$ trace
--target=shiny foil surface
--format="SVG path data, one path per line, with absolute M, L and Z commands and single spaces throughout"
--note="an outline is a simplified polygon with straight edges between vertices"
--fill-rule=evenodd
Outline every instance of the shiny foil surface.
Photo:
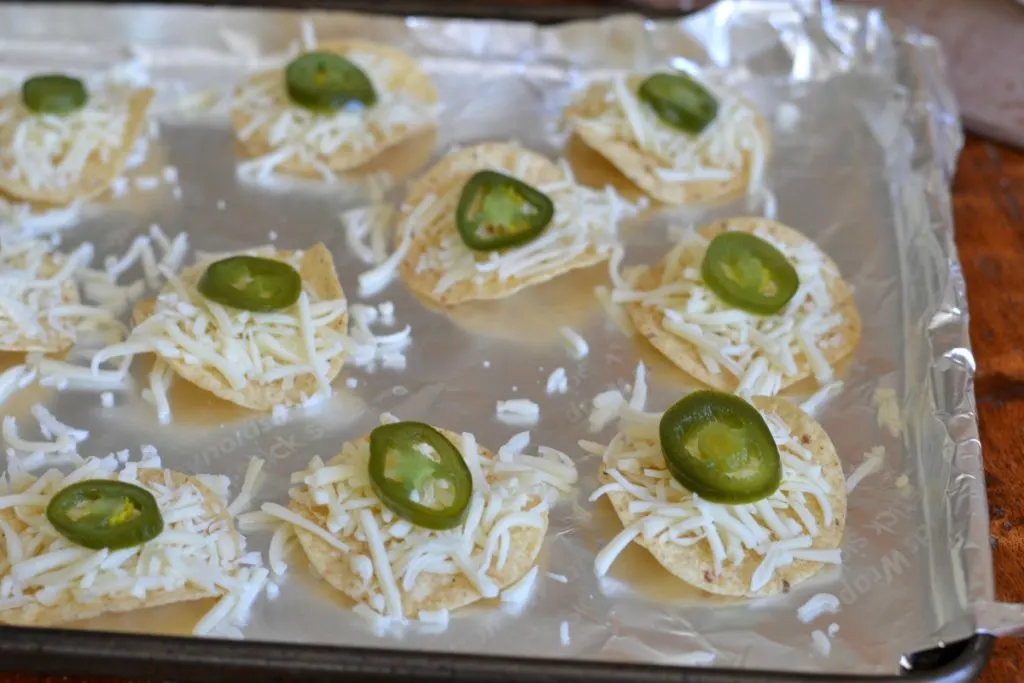
M 547 445 L 570 453 L 581 471 L 577 492 L 554 509 L 534 595 L 520 611 L 487 602 L 454 615 L 447 629 L 411 626 L 399 635 L 377 635 L 294 553 L 276 599 L 259 598 L 244 633 L 251 640 L 541 657 L 841 673 L 896 673 L 904 654 L 969 636 L 987 623 L 1020 624 L 1019 611 L 994 605 L 984 485 L 972 384 L 975 369 L 968 336 L 966 293 L 954 246 L 948 187 L 962 139 L 939 48 L 930 37 L 896 29 L 878 11 L 812 2 L 730 0 L 675 22 L 625 16 L 545 27 L 526 24 L 327 13 L 129 6 L 9 5 L 0 6 L 0 77 L 9 88 L 29 73 L 55 69 L 95 77 L 115 68 L 158 89 L 154 112 L 160 130 L 143 165 L 128 172 L 129 192 L 89 206 L 62 235 L 64 251 L 91 240 L 99 265 L 157 222 L 170 237 L 186 230 L 192 249 L 221 250 L 273 243 L 292 250 L 323 241 L 331 249 L 350 303 L 394 302 L 398 323 L 413 328 L 407 369 L 367 371 L 346 365 L 330 402 L 316 410 L 294 410 L 285 424 L 230 406 L 178 380 L 171 394 L 174 423 L 160 426 L 152 406 L 141 399 L 146 363 L 136 360 L 135 386 L 117 393 L 115 408 L 102 408 L 98 392 L 35 387 L 12 397 L 4 412 L 27 420 L 32 403 L 44 402 L 60 420 L 91 432 L 78 451 L 87 457 L 151 443 L 174 470 L 229 475 L 237 492 L 250 456 L 265 457 L 267 478 L 256 501 L 287 502 L 288 475 L 375 426 L 382 411 L 477 435 L 478 442 L 495 450 L 520 429 L 495 420 L 496 400 L 528 397 L 542 407 L 530 446 Z M 403 183 L 454 146 L 510 138 L 556 159 L 566 144 L 559 113 L 573 91 L 593 75 L 687 64 L 703 67 L 751 99 L 772 125 L 774 151 L 765 181 L 777 203 L 739 201 L 710 211 L 650 210 L 621 227 L 629 264 L 653 262 L 667 249 L 669 228 L 764 209 L 817 240 L 852 284 L 864 322 L 863 340 L 842 371 L 843 390 L 817 412 L 850 474 L 874 446 L 885 445 L 884 467 L 863 480 L 850 495 L 842 564 L 777 598 L 740 601 L 707 596 L 676 581 L 638 546 L 627 549 L 602 581 L 593 572 L 594 553 L 621 528 L 607 502 L 589 503 L 598 462 L 577 448 L 578 439 L 608 440 L 612 433 L 590 434 L 586 420 L 593 395 L 629 384 L 640 359 L 650 369 L 650 410 L 662 410 L 694 385 L 649 347 L 614 330 L 592 293 L 609 278 L 603 266 L 568 275 L 504 301 L 437 311 L 422 306 L 398 279 L 373 299 L 358 299 L 357 275 L 367 269 L 346 247 L 338 213 L 376 201 L 364 178 L 268 187 L 238 178 L 232 135 L 223 110 L 197 114 L 180 103 L 215 88 L 222 93 L 254 70 L 283 64 L 312 28 L 319 40 L 357 36 L 394 45 L 418 58 L 439 89 L 444 108 L 436 138 L 375 163 L 398 181 L 385 200 L 400 203 Z M 187 635 L 209 602 L 92 620 L 86 628 Z M 879 427 L 872 396 L 879 386 L 894 388 L 906 427 L 898 437 Z M 606 166 L 571 148 L 569 156 L 581 181 L 601 185 L 615 179 Z M 818 592 L 838 596 L 841 609 L 804 625 L 796 609 Z M 583 334 L 591 349 L 586 359 L 573 360 L 559 338 L 563 324 Z M 178 168 L 178 181 L 141 191 L 134 178 L 159 174 L 166 164 Z M 568 372 L 569 393 L 546 395 L 545 380 L 559 366 Z M 812 630 L 825 630 L 838 623 L 828 657 L 812 646 Z M 250 533 L 250 549 L 266 552 L 269 533 Z

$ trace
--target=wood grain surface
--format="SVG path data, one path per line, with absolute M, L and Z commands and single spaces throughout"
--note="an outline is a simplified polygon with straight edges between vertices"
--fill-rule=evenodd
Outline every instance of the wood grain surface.
M 971 336 L 977 364 L 976 390 L 991 516 L 991 540 L 995 561 L 998 600 L 1024 603 L 1024 457 L 1024 313 L 1024 276 L 1024 154 L 970 135 L 960 161 L 954 189 L 954 211 L 959 252 L 968 286 L 971 315 Z M 1014 683 L 1024 680 L 1024 640 L 998 640 L 990 666 L 982 678 L 982 683 Z M 0 683 L 118 683 L 116 679 L 52 677 L 0 672 Z M 517 0 L 524 5 L 550 4 L 551 0 Z M 576 0 L 576 4 L 592 4 L 592 0 Z

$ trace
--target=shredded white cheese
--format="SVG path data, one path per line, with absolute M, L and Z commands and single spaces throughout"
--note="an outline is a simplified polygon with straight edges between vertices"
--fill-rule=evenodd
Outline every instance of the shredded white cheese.
M 245 624 L 251 606 L 266 584 L 267 571 L 259 566 L 259 558 L 245 554 L 245 539 L 232 528 L 223 509 L 224 498 L 209 499 L 192 481 L 183 482 L 160 468 L 159 457 L 123 464 L 113 455 L 79 461 L 67 476 L 53 468 L 38 478 L 23 474 L 14 481 L 0 475 L 0 525 L 5 545 L 5 558 L 0 560 L 0 611 L 19 611 L 26 617 L 45 606 L 64 605 L 71 611 L 76 604 L 83 610 L 132 597 L 145 599 L 147 595 L 187 590 L 223 597 L 196 625 L 193 633 L 218 635 Z M 54 494 L 69 484 L 89 479 L 115 479 L 141 486 L 154 495 L 165 522 L 161 535 L 140 546 L 116 550 L 91 550 L 74 544 L 58 534 L 46 520 L 45 508 Z
M 249 508 L 258 488 L 264 463 L 263 459 L 254 456 L 250 458 L 244 477 L 243 483 L 237 497 L 229 504 L 227 510 L 231 515 L 236 517 Z
M 496 415 L 498 419 L 504 422 L 517 425 L 522 424 L 531 424 L 536 423 L 540 416 L 540 407 L 535 403 L 527 399 L 512 399 L 508 400 L 499 400 L 496 405 Z
M 346 355 L 349 339 L 330 325 L 348 310 L 344 299 L 322 301 L 306 282 L 296 305 L 281 311 L 258 313 L 223 306 L 204 297 L 191 282 L 184 282 L 165 269 L 163 273 L 172 286 L 170 291 L 158 296 L 154 314 L 134 328 L 126 340 L 103 349 L 93 356 L 91 365 L 94 374 L 99 373 L 102 363 L 114 358 L 132 358 L 138 354 L 153 353 L 163 360 L 175 359 L 191 365 L 200 365 L 221 376 L 226 385 L 239 391 L 249 384 L 265 385 L 280 382 L 290 387 L 298 377 L 309 375 L 317 380 L 317 395 L 330 395 L 330 387 L 325 373 L 330 361 Z M 169 366 L 158 363 L 150 374 L 150 396 L 160 415 L 168 417 L 167 388 L 171 375 Z M 301 252 L 291 254 L 291 264 L 298 269 Z
M 27 364 L 21 364 L 12 366 L 0 373 L 0 406 L 11 396 L 35 380 L 35 374 Z
M 612 422 L 617 419 L 622 408 L 627 404 L 620 391 L 612 389 L 601 393 L 594 397 L 592 401 L 592 408 L 588 419 L 590 432 L 599 432 Z
M 903 421 L 895 389 L 887 387 L 877 387 L 873 393 L 872 402 L 877 412 L 877 422 L 879 427 L 886 429 L 893 438 L 897 437 L 903 432 Z
M 815 649 L 821 656 L 825 657 L 829 656 L 831 649 L 831 642 L 828 636 L 821 630 L 816 630 L 811 633 L 812 639 L 812 644 Z
M 584 96 L 603 102 L 601 106 L 586 106 L 572 120 L 576 129 L 603 138 L 622 141 L 640 147 L 653 162 L 653 174 L 663 182 L 683 184 L 705 181 L 720 182 L 729 180 L 749 167 L 749 191 L 756 194 L 762 186 L 767 162 L 767 151 L 759 128 L 757 112 L 742 99 L 719 84 L 705 81 L 704 85 L 715 95 L 719 102 L 718 114 L 713 122 L 699 134 L 694 136 L 684 134 L 660 120 L 652 108 L 641 101 L 637 94 L 642 79 L 633 74 L 591 84 Z
M 504 283 L 513 278 L 528 279 L 573 268 L 576 261 L 591 254 L 609 255 L 618 243 L 617 228 L 619 222 L 637 213 L 637 207 L 622 198 L 610 186 L 600 191 L 578 185 L 567 163 L 563 159 L 560 163 L 563 179 L 537 187 L 554 201 L 555 212 L 551 222 L 537 238 L 525 244 L 504 250 L 489 252 L 485 258 L 467 247 L 455 229 L 445 230 L 433 244 L 422 251 L 417 262 L 412 265 L 417 273 L 435 272 L 440 274 L 432 294 L 439 297 L 458 283 L 482 284 L 487 282 Z M 412 234 L 430 230 L 447 216 L 453 216 L 462 186 L 455 184 L 439 196 L 429 192 L 414 205 L 406 207 L 405 230 L 392 257 L 400 262 L 408 250 Z M 496 169 L 507 173 L 516 176 L 515 169 Z M 464 170 L 478 170 L 473 166 Z
M 546 393 L 551 394 L 557 393 L 564 394 L 568 392 L 568 379 L 564 368 L 559 367 L 550 374 L 546 382 Z
M 77 269 L 87 266 L 92 257 L 92 245 L 86 243 L 67 256 L 51 251 L 50 243 L 40 240 L 9 237 L 0 237 L 0 346 L 12 349 L 33 349 L 54 351 L 74 343 L 81 332 L 97 332 L 105 330 L 123 330 L 123 326 L 107 310 L 77 303 L 77 288 L 74 278 Z
M 12 203 L 6 198 L 0 196 L 0 235 L 30 239 L 46 237 L 58 240 L 62 231 L 77 224 L 84 202 L 77 200 L 61 207 L 38 207 L 28 203 Z
M 2 434 L 7 447 L 8 470 L 12 478 L 16 478 L 22 474 L 48 466 L 57 466 L 67 464 L 79 464 L 83 462 L 77 451 L 77 445 L 88 438 L 89 431 L 73 428 L 60 422 L 42 404 L 35 404 L 30 411 L 36 419 L 43 440 L 28 440 L 20 435 L 15 417 L 11 415 L 4 416 L 2 424 Z
M 372 326 L 379 324 L 391 327 L 395 325 L 394 310 L 381 304 L 385 313 L 377 307 L 354 304 L 350 310 L 350 324 L 348 337 L 345 342 L 348 356 L 347 362 L 373 373 L 378 367 L 399 371 L 404 370 L 407 365 L 406 350 L 412 342 L 412 329 L 407 325 L 397 331 L 379 335 L 373 331 Z
M 585 339 L 579 333 L 567 326 L 563 326 L 560 330 L 560 332 L 572 357 L 576 359 L 581 359 L 587 356 L 589 352 L 589 347 Z
M 763 559 L 751 578 L 750 590 L 755 593 L 772 580 L 777 570 L 798 558 L 840 564 L 840 549 L 815 549 L 815 540 L 833 521 L 833 511 L 828 497 L 830 486 L 797 434 L 793 434 L 778 416 L 762 413 L 779 448 L 784 472 L 779 489 L 766 499 L 753 504 L 731 505 L 712 503 L 685 489 L 667 472 L 658 432 L 661 414 L 644 412 L 642 366 L 638 366 L 633 394 L 628 402 L 617 392 L 607 392 L 596 399 L 615 407 L 613 414 L 618 420 L 619 431 L 608 444 L 579 443 L 583 450 L 603 456 L 604 469 L 613 481 L 598 488 L 590 497 L 591 502 L 613 491 L 628 495 L 630 512 L 637 517 L 600 551 L 594 561 L 595 574 L 604 576 L 620 553 L 642 533 L 646 542 L 664 542 L 686 547 L 699 543 L 706 545 L 713 559 L 713 574 L 720 574 L 724 567 L 742 563 L 750 554 Z M 820 512 L 820 519 L 809 511 L 812 500 Z
M 839 598 L 834 595 L 826 593 L 820 593 L 813 596 L 797 610 L 798 619 L 803 623 L 809 623 L 823 614 L 834 614 L 839 611 L 841 604 Z
M 639 290 L 619 272 L 618 258 L 610 261 L 610 274 L 615 285 L 611 300 L 616 303 L 637 302 L 662 314 L 661 327 L 695 348 L 704 367 L 710 375 L 727 374 L 737 381 L 736 393 L 743 396 L 776 395 L 784 385 L 800 379 L 802 367 L 809 367 L 818 384 L 827 385 L 833 381 L 833 369 L 827 361 L 824 350 L 843 343 L 841 328 L 845 318 L 836 311 L 829 284 L 840 277 L 819 247 L 809 243 L 794 247 L 777 240 L 763 228 L 757 228 L 753 234 L 777 247 L 796 268 L 801 282 L 797 292 L 781 312 L 768 316 L 753 315 L 724 304 L 700 279 L 700 266 L 708 241 L 693 230 L 684 231 L 675 246 L 665 257 L 660 279 L 653 289 Z
M 835 381 L 822 386 L 804 401 L 800 405 L 800 409 L 814 417 L 826 402 L 840 393 L 844 385 L 843 381 Z
M 10 181 L 22 184 L 37 192 L 64 193 L 81 181 L 84 172 L 92 162 L 106 163 L 119 154 L 128 133 L 129 103 L 134 93 L 132 89 L 120 87 L 107 87 L 92 91 L 86 106 L 67 115 L 35 115 L 24 111 L 14 123 L 0 126 L 0 174 Z
M 874 474 L 879 472 L 883 469 L 886 450 L 884 446 L 876 446 L 866 453 L 861 463 L 846 479 L 846 487 L 847 493 L 852 492 L 863 479 Z
M 365 72 L 374 84 L 379 99 L 374 105 L 364 110 L 345 109 L 329 115 L 318 114 L 294 105 L 286 91 L 284 80 L 278 72 L 243 84 L 231 102 L 231 110 L 246 117 L 249 123 L 236 134 L 244 142 L 258 135 L 268 142 L 273 151 L 262 157 L 246 162 L 239 171 L 257 181 L 271 181 L 281 165 L 287 162 L 304 164 L 317 170 L 324 182 L 335 182 L 335 177 L 327 162 L 333 156 L 378 148 L 405 133 L 431 125 L 436 121 L 441 109 L 439 104 L 422 101 L 407 91 L 392 91 L 383 84 L 395 81 L 394 64 L 378 55 L 352 50 L 345 55 Z
M 536 568 L 502 593 L 488 573 L 509 561 L 509 533 L 516 527 L 543 528 L 544 516 L 560 494 L 571 490 L 578 474 L 567 455 L 546 447 L 539 450 L 539 455 L 512 454 L 510 448 L 505 458 L 491 457 L 478 448 L 470 433 L 453 440 L 474 475 L 474 490 L 465 520 L 460 526 L 443 532 L 421 528 L 395 516 L 374 494 L 367 475 L 368 445 L 365 440 L 347 443 L 339 454 L 326 462 L 315 456 L 308 469 L 293 475 L 292 499 L 315 510 L 322 524 L 315 524 L 278 505 L 264 504 L 263 511 L 299 528 L 315 534 L 333 546 L 343 550 L 356 573 L 364 579 L 363 592 L 358 598 L 357 612 L 377 627 L 421 616 L 406 613 L 404 600 L 422 574 L 464 575 L 482 596 L 516 602 L 525 600 L 537 576 Z M 418 492 L 421 504 L 431 505 L 449 495 L 439 481 Z M 382 416 L 382 422 L 390 422 L 393 416 Z
M 384 204 L 352 209 L 344 212 L 339 216 L 345 232 L 346 244 L 352 253 L 365 264 L 375 266 L 382 264 L 388 259 L 387 246 L 390 239 L 390 230 L 395 217 L 395 210 L 392 205 Z

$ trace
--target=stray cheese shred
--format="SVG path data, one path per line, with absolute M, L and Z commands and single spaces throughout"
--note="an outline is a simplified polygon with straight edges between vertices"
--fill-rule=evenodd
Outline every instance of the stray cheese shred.
M 887 387 L 877 387 L 873 393 L 872 402 L 877 412 L 877 419 L 878 425 L 886 430 L 893 437 L 899 437 L 904 427 L 899 404 L 895 389 Z

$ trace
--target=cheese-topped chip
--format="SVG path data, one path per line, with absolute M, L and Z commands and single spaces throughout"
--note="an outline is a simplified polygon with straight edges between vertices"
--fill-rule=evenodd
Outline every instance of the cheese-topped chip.
M 812 375 L 820 385 L 833 380 L 835 364 L 855 350 L 861 336 L 861 320 L 849 285 L 843 280 L 835 263 L 810 239 L 783 224 L 763 218 L 733 218 L 716 222 L 682 236 L 680 241 L 657 265 L 638 272 L 632 284 L 615 288 L 612 299 L 625 304 L 636 329 L 680 369 L 708 386 L 745 395 L 772 395 Z M 738 310 L 722 302 L 701 280 L 701 263 L 709 241 L 718 234 L 734 231 L 749 233 L 763 239 L 780 251 L 793 265 L 801 282 L 796 292 L 782 310 L 772 315 L 759 315 Z
M 718 99 L 718 112 L 713 122 L 697 135 L 681 132 L 660 120 L 654 110 L 637 96 L 645 76 L 629 75 L 591 83 L 575 97 L 563 114 L 579 139 L 607 159 L 624 175 L 655 199 L 667 204 L 688 205 L 720 202 L 741 195 L 748 189 L 761 186 L 771 148 L 770 134 L 766 121 L 745 99 L 723 87 L 709 88 Z
M 313 112 L 294 103 L 287 92 L 283 68 L 255 74 L 236 88 L 230 106 L 231 122 L 245 157 L 264 158 L 271 169 L 291 175 L 330 179 L 333 175 L 362 165 L 389 148 L 436 126 L 439 110 L 438 95 L 428 76 L 410 56 L 392 47 L 364 40 L 346 40 L 321 44 L 316 50 L 341 55 L 366 73 L 376 91 L 376 102 L 364 109 L 345 109 L 332 113 Z
M 304 252 L 257 251 L 253 254 L 289 263 L 301 275 L 302 287 L 297 303 L 279 311 L 261 313 L 236 309 L 210 300 L 198 291 L 197 284 L 210 263 L 201 263 L 184 270 L 179 277 L 171 277 L 163 292 L 154 300 L 141 301 L 134 310 L 136 325 L 126 340 L 100 351 L 93 359 L 94 369 L 110 358 L 153 352 L 182 378 L 226 400 L 254 410 L 267 411 L 278 405 L 298 405 L 317 395 L 330 394 L 330 382 L 339 374 L 346 351 L 348 312 L 347 304 L 330 253 L 322 243 Z M 153 385 L 152 392 L 163 391 L 166 404 L 166 387 Z
M 484 598 L 492 598 L 530 573 L 535 566 L 548 525 L 548 511 L 560 492 L 570 491 L 576 480 L 576 469 L 566 455 L 542 447 L 538 456 L 523 455 L 520 448 L 503 449 L 499 456 L 477 444 L 473 436 L 438 429 L 460 452 L 472 476 L 473 491 L 464 520 L 457 527 L 439 531 L 420 527 L 395 515 L 375 494 L 368 475 L 369 435 L 346 443 L 339 454 L 326 463 L 315 457 L 309 468 L 292 476 L 299 489 L 294 489 L 289 507 L 301 526 L 290 520 L 305 552 L 316 571 L 334 587 L 358 603 L 356 610 L 373 619 L 399 622 L 462 607 Z
M 10 483 L 0 476 L 0 573 L 0 623 L 28 626 L 51 626 L 91 618 L 107 613 L 128 611 L 231 594 L 240 599 L 250 581 L 264 584 L 268 572 L 242 566 L 240 560 L 245 552 L 245 540 L 236 530 L 223 497 L 206 486 L 200 478 L 160 468 L 159 462 L 129 463 L 119 470 L 114 455 L 101 459 L 91 458 L 67 476 L 54 469 L 37 478 L 22 474 Z M 142 487 L 154 497 L 164 521 L 163 532 L 142 545 L 115 550 L 95 550 L 76 545 L 58 533 L 47 520 L 46 508 L 56 493 L 73 483 L 89 480 L 117 480 Z M 195 628 L 198 634 L 216 625 L 205 619 Z M 262 586 L 258 585 L 247 600 L 250 605 Z M 214 621 L 228 616 L 230 609 Z
M 148 108 L 155 92 L 149 89 L 133 89 L 122 86 L 111 85 L 90 93 L 85 107 L 64 115 L 36 114 L 25 107 L 18 92 L 11 92 L 0 97 L 0 190 L 14 198 L 53 205 L 64 205 L 76 200 L 90 199 L 104 192 L 123 171 L 136 141 L 146 125 Z
M 556 164 L 539 154 L 510 143 L 486 143 L 454 151 L 412 184 L 399 218 L 397 253 L 401 253 L 400 274 L 409 287 L 427 300 L 444 306 L 475 300 L 503 298 L 576 269 L 588 267 L 606 260 L 617 242 L 617 222 L 636 213 L 637 209 L 610 190 L 598 191 L 578 185 L 566 164 Z M 496 171 L 526 183 L 548 196 L 555 206 L 552 220 L 536 238 L 521 245 L 484 253 L 469 249 L 456 228 L 457 206 L 465 183 L 478 171 Z
M 66 350 L 73 345 L 79 332 L 98 323 L 117 324 L 109 312 L 99 308 L 81 305 L 77 286 L 74 279 L 74 270 L 84 265 L 90 249 L 82 249 L 69 256 L 54 252 L 48 243 L 40 240 L 0 239 L 0 351 L 37 351 L 54 353 Z
M 826 564 L 840 564 L 840 547 L 846 519 L 847 503 L 843 470 L 834 446 L 821 426 L 800 409 L 779 398 L 755 397 L 753 403 L 768 425 L 781 456 L 782 480 L 778 490 L 767 498 L 754 503 L 734 505 L 711 503 L 688 491 L 671 476 L 661 449 L 658 426 L 662 414 L 641 412 L 642 407 L 622 408 L 618 434 L 600 451 L 604 459 L 599 478 L 602 485 L 590 499 L 607 496 L 625 528 L 601 550 L 595 561 L 595 571 L 602 576 L 631 541 L 647 549 L 664 568 L 683 581 L 707 592 L 735 596 L 765 596 L 787 591 L 789 587 L 816 574 Z

